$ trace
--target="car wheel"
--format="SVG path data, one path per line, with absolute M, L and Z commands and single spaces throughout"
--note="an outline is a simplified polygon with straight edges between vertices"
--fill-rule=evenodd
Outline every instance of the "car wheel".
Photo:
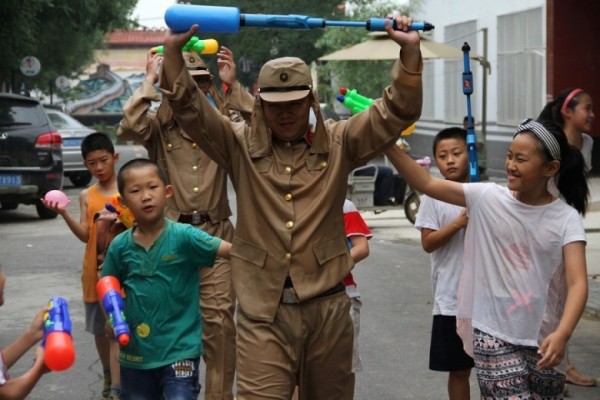
M 69 177 L 70 181 L 72 182 L 75 187 L 82 187 L 87 186 L 90 182 L 92 177 L 90 173 L 86 172 L 82 172 L 84 173 L 78 173 Z
M 3 210 L 14 210 L 18 208 L 19 203 L 17 202 L 4 201 L 0 203 L 2 211 Z
M 38 216 L 42 219 L 52 219 L 56 218 L 58 214 L 52 211 L 46 207 L 44 205 L 41 201 L 37 201 L 35 205 Z
M 414 225 L 416 220 L 417 214 L 420 204 L 420 197 L 419 193 L 413 190 L 409 193 L 405 199 L 404 204 L 404 208 L 405 214 L 408 220 Z

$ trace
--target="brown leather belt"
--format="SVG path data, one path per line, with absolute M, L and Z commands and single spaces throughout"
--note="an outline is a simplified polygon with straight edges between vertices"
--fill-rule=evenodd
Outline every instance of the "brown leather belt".
M 198 213 L 200 212 L 188 213 L 182 212 L 179 217 L 178 222 L 184 223 L 192 225 L 200 225 L 206 222 L 210 222 L 210 217 L 208 213 Z
M 286 304 L 299 304 L 300 302 L 294 289 L 289 276 L 286 280 L 280 301 L 281 303 Z M 345 285 L 341 282 L 322 293 L 312 298 L 313 299 L 329 296 L 345 291 Z

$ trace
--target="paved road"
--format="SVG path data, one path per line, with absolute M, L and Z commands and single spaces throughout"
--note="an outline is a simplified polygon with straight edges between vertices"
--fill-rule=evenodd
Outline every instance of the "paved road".
M 431 317 L 431 301 L 429 277 L 429 258 L 414 241 L 400 241 L 388 235 L 390 224 L 407 224 L 405 219 L 387 219 L 385 213 L 375 218 L 367 219 L 374 232 L 369 258 L 357 266 L 356 277 L 364 302 L 360 340 L 361 352 L 365 368 L 357 377 L 356 400 L 394 400 L 415 399 L 434 400 L 446 398 L 446 383 L 444 374 L 428 371 L 427 366 Z M 84 246 L 70 233 L 61 219 L 41 221 L 37 218 L 34 207 L 21 205 L 16 211 L 0 212 L 0 258 L 8 278 L 6 289 L 6 303 L 0 310 L 0 344 L 5 345 L 17 337 L 30 321 L 36 309 L 47 302 L 50 297 L 60 295 L 69 300 L 74 327 L 73 335 L 77 351 L 77 362 L 70 370 L 45 376 L 29 398 L 36 400 L 83 400 L 99 398 L 101 370 L 93 349 L 92 336 L 84 331 L 83 312 L 79 277 L 81 260 Z M 582 370 L 600 376 L 600 339 L 600 321 L 583 319 L 572 341 L 572 356 Z M 600 388 L 573 388 L 571 399 L 600 399 Z M 12 370 L 14 376 L 18 376 L 31 365 L 32 353 L 28 353 Z M 73 201 L 68 210 L 77 213 L 77 189 L 67 187 L 66 191 Z M 479 398 L 476 383 L 472 376 L 472 399 Z

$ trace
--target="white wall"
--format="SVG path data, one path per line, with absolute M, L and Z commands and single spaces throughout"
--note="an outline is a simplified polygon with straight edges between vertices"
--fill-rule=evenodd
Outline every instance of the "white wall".
M 487 100 L 487 117 L 488 123 L 494 123 L 497 119 L 497 103 L 495 94 L 499 84 L 496 79 L 497 55 L 497 17 L 503 15 L 536 8 L 543 7 L 545 16 L 545 0 L 425 0 L 420 11 L 413 16 L 416 19 L 429 21 L 437 27 L 427 37 L 442 43 L 446 41 L 444 37 L 444 26 L 453 25 L 464 21 L 477 20 L 477 29 L 488 27 L 488 37 L 487 58 L 491 65 L 491 72 L 488 76 L 487 89 L 488 93 Z M 477 62 L 471 61 L 471 69 L 474 73 L 475 79 L 472 109 L 475 116 L 481 115 L 481 102 L 482 68 Z M 436 86 L 443 85 L 448 77 L 444 77 L 443 66 L 443 61 L 438 60 L 434 62 Z M 444 121 L 444 95 L 436 95 L 435 119 Z M 483 55 L 483 33 L 479 31 L 475 45 L 470 43 L 472 53 Z M 539 95 L 544 96 L 545 90 Z M 455 78 L 460 81 L 460 75 Z M 539 72 L 545 74 L 544 70 Z

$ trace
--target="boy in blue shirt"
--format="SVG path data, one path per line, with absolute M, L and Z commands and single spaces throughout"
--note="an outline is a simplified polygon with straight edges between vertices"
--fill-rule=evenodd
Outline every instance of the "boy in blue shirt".
M 166 183 L 165 175 L 154 162 L 146 159 L 134 159 L 120 169 L 117 179 L 118 187 L 123 203 L 132 212 L 137 225 L 116 237 L 111 243 L 106 255 L 102 275 L 116 276 L 125 292 L 125 313 L 132 334 L 130 342 L 120 351 L 122 399 L 197 399 L 200 389 L 198 377 L 199 358 L 203 353 L 201 329 L 201 314 L 198 306 L 199 294 L 199 266 L 212 266 L 216 257 L 229 257 L 231 244 L 208 234 L 192 226 L 171 221 L 165 218 L 164 211 L 167 199 L 173 192 L 173 188 Z

